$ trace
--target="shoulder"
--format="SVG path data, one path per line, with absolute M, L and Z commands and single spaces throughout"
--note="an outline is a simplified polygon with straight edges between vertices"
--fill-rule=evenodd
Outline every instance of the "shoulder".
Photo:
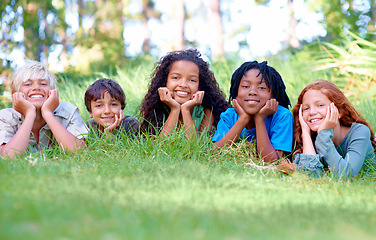
M 221 113 L 221 117 L 222 115 L 225 116 L 232 116 L 237 115 L 237 114 L 234 108 L 230 107 L 232 108 L 229 108 L 225 111 Z
M 291 116 L 292 118 L 292 114 L 290 110 L 284 107 L 279 105 L 276 112 L 277 115 L 286 116 Z
M 359 123 L 352 123 L 352 124 L 350 128 L 349 135 L 358 135 L 365 136 L 369 138 L 371 133 L 369 129 L 366 125 Z
M 18 112 L 12 108 L 6 108 L 1 110 L 0 111 L 0 120 L 4 122 L 11 123 L 15 122 L 14 123 L 16 124 L 19 123 L 23 121 L 23 116 Z
M 60 101 L 60 103 L 58 107 L 56 108 L 54 112 L 53 112 L 55 116 L 59 116 L 64 118 L 68 118 L 74 114 L 74 112 L 78 111 L 78 107 L 69 102 L 64 101 Z
M 270 121 L 275 123 L 276 122 L 287 122 L 287 121 L 292 123 L 293 121 L 293 117 L 291 112 L 286 108 L 282 106 L 278 106 L 276 113 L 273 114 Z
M 131 116 L 127 115 L 123 116 L 126 118 L 123 120 L 123 125 L 127 123 L 137 123 L 138 125 L 139 121 L 137 119 Z

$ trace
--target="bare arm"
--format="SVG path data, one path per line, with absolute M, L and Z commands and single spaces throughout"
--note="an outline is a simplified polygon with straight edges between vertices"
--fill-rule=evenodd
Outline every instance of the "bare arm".
M 299 121 L 301 126 L 302 132 L 302 142 L 303 146 L 302 151 L 303 154 L 314 155 L 316 155 L 316 151 L 314 147 L 309 126 L 307 124 L 303 119 L 302 110 L 302 104 L 299 109 Z
M 158 91 L 159 95 L 162 102 L 166 103 L 166 105 L 170 107 L 170 113 L 165 123 L 161 132 L 160 133 L 161 136 L 166 136 L 174 131 L 174 130 L 177 125 L 179 119 L 180 113 L 180 104 L 175 101 L 172 97 L 172 95 L 170 91 L 165 87 L 162 87 L 158 89 Z
M 244 111 L 238 103 L 236 99 L 234 99 L 233 102 L 234 108 L 239 117 L 235 124 L 231 128 L 219 141 L 215 142 L 215 145 L 219 147 L 230 146 L 235 142 L 236 142 L 242 131 L 250 121 L 251 120 L 251 116 Z
M 275 99 L 271 99 L 266 102 L 264 107 L 260 109 L 260 111 L 254 116 L 256 129 L 257 151 L 260 157 L 266 162 L 273 162 L 279 159 L 284 151 L 276 150 L 270 142 L 270 139 L 266 129 L 265 122 L 265 118 L 270 115 L 275 113 L 278 107 L 278 103 Z
M 9 142 L 0 146 L 0 153 L 3 158 L 7 155 L 11 158 L 13 158 L 17 155 L 22 155 L 27 149 L 30 137 L 30 134 L 32 130 L 36 116 L 36 111 L 34 105 L 27 101 L 24 97 L 23 93 L 15 92 L 12 97 L 13 108 L 17 111 L 24 115 L 24 120 L 20 127 L 16 133 Z
M 81 148 L 86 147 L 85 139 L 78 139 L 71 133 L 57 120 L 53 114 L 53 112 L 59 105 L 59 94 L 57 89 L 51 90 L 48 98 L 41 108 L 42 116 L 50 128 L 54 136 L 58 143 L 63 149 L 67 149 L 74 152 L 77 148 Z
M 190 100 L 181 105 L 181 112 L 184 126 L 185 132 L 188 137 L 188 138 L 192 138 L 194 136 L 198 137 L 198 132 L 195 126 L 192 116 L 192 112 L 195 106 L 197 106 L 201 104 L 204 96 L 204 91 L 197 91 L 193 96 L 192 100 Z

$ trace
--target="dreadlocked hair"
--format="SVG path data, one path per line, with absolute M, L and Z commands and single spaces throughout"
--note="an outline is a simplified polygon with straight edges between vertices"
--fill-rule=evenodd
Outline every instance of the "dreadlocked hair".
M 199 67 L 199 90 L 205 92 L 203 100 L 201 105 L 205 108 L 211 109 L 214 117 L 213 125 L 215 128 L 220 118 L 220 114 L 230 107 L 229 103 L 226 101 L 224 93 L 221 91 L 213 73 L 209 68 L 209 64 L 202 59 L 199 51 L 195 49 L 189 49 L 187 50 L 169 52 L 158 61 L 154 70 L 151 76 L 151 79 L 148 90 L 140 106 L 140 115 L 142 119 L 141 125 L 141 129 L 146 132 L 150 133 L 154 135 L 162 128 L 169 115 L 170 111 L 169 107 L 164 103 L 160 99 L 158 91 L 158 88 L 166 86 L 169 72 L 173 63 L 181 60 L 193 62 Z
M 272 95 L 278 102 L 282 106 L 288 109 L 291 104 L 288 96 L 286 92 L 286 88 L 282 79 L 281 75 L 272 67 L 267 65 L 267 60 L 260 63 L 256 61 L 248 61 L 250 62 L 245 62 L 237 69 L 235 71 L 232 76 L 231 81 L 230 93 L 229 102 L 230 102 L 238 96 L 238 91 L 241 80 L 243 76 L 245 76 L 246 72 L 252 69 L 259 69 L 260 73 L 256 76 L 262 75 L 260 83 L 264 80 L 268 88 L 272 90 Z

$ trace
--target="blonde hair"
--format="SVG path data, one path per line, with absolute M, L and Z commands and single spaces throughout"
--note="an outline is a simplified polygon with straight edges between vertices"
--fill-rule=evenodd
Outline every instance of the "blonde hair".
M 54 74 L 49 71 L 48 70 L 44 65 L 39 62 L 31 60 L 27 60 L 25 64 L 17 69 L 14 73 L 11 79 L 11 88 L 12 92 L 18 92 L 22 84 L 23 83 L 31 79 L 39 79 L 48 80 L 51 89 L 55 89 L 56 87 L 56 78 Z

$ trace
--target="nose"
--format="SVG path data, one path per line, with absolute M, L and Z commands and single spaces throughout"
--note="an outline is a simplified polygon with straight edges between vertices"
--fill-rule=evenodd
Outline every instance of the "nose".
M 249 86 L 249 90 L 248 94 L 249 96 L 256 95 L 257 95 L 257 93 L 256 88 L 251 86 L 250 88 Z
M 104 107 L 104 111 L 105 113 L 109 113 L 110 111 L 110 106 L 107 104 L 105 104 Z
M 309 109 L 309 113 L 310 115 L 314 115 L 317 111 L 316 107 L 312 106 L 314 107 L 310 107 Z
M 183 78 L 181 78 L 179 82 L 179 86 L 181 86 L 186 87 L 187 85 L 187 80 Z
M 34 91 L 36 89 L 40 89 L 41 87 L 40 83 L 36 82 L 35 81 L 32 85 Z

